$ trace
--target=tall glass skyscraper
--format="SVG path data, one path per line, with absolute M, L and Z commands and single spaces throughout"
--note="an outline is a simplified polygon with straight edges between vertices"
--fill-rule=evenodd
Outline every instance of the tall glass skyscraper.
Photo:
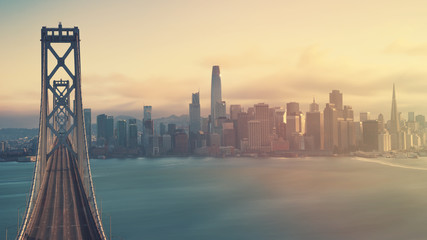
M 198 133 L 201 129 L 200 103 L 199 92 L 192 94 L 192 102 L 189 106 L 190 124 L 189 129 L 191 133 Z
M 221 89 L 221 82 L 220 71 L 219 66 L 213 66 L 212 71 L 211 93 L 211 133 L 214 128 L 218 127 L 217 123 L 217 119 L 221 117 L 225 117 L 225 102 L 224 104 L 222 100 Z

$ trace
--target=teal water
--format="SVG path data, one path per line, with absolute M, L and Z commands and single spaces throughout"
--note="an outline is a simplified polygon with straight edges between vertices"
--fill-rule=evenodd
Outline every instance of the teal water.
M 427 229 L 424 224 L 427 220 L 427 159 L 367 159 L 347 158 L 270 158 L 266 159 L 234 158 L 224 159 L 208 158 L 122 159 L 90 160 L 98 203 L 102 211 L 105 234 L 110 235 L 110 215 L 113 239 L 386 239 L 427 239 Z M 34 163 L 0 163 L 0 239 L 4 239 L 6 226 L 11 237 L 16 234 L 18 208 L 23 213 L 33 171 Z

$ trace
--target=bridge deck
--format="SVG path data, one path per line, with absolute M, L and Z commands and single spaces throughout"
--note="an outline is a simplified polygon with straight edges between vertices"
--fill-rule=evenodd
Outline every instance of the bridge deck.
M 24 236 L 25 239 L 101 239 L 101 238 L 90 210 L 89 204 L 78 173 L 75 159 L 68 151 L 65 147 L 60 147 L 55 152 L 48 160 L 47 167 L 33 212 Z

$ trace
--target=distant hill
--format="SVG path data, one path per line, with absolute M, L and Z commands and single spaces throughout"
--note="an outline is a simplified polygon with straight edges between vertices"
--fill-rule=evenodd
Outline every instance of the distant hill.
M 16 140 L 20 138 L 26 138 L 24 137 L 32 138 L 38 136 L 38 128 L 27 129 L 25 128 L 3 128 L 1 129 L 0 130 L 0 141 L 3 141 Z

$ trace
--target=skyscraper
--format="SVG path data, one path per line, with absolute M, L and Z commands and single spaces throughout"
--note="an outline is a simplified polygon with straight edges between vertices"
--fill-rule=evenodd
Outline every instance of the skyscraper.
M 319 110 L 319 103 L 318 105 L 315 101 L 315 98 L 313 98 L 313 102 L 310 104 L 309 109 L 310 112 L 318 112 Z
M 201 129 L 200 105 L 200 103 L 199 92 L 192 94 L 192 103 L 189 104 L 189 115 L 190 119 L 189 126 L 189 132 L 190 150 L 191 152 L 202 144 L 197 143 L 198 136 Z
M 299 107 L 299 103 L 295 102 L 289 102 L 291 103 L 287 103 L 286 118 L 286 137 L 288 141 L 292 142 L 292 136 L 299 135 L 301 131 L 302 127 L 301 114 Z
M 377 151 L 378 149 L 379 125 L 377 120 L 368 120 L 363 122 L 363 147 L 365 151 Z
M 370 120 L 370 112 L 360 112 L 359 117 L 360 115 L 360 122 L 364 122 L 365 121 Z
M 238 120 L 238 114 L 242 111 L 241 106 L 242 105 L 230 105 L 230 119 L 234 121 Z
M 117 143 L 119 147 L 123 147 L 123 148 L 127 147 L 127 124 L 126 120 L 119 120 L 117 123 Z
M 313 138 L 313 150 L 323 150 L 324 146 L 324 120 L 323 113 L 319 111 L 319 105 L 315 103 L 314 98 L 312 104 L 310 104 L 310 112 L 306 112 L 306 136 L 312 136 Z
M 112 116 L 107 116 L 105 129 L 105 133 L 107 145 L 113 145 L 114 143 L 114 117 Z
M 261 132 L 260 131 L 261 142 L 261 146 L 264 147 L 269 147 L 270 145 L 270 140 L 269 119 L 269 104 L 260 103 L 255 105 L 254 104 L 255 112 L 255 120 L 259 121 L 260 122 L 260 126 Z
M 261 125 L 260 121 L 256 120 L 252 120 L 248 121 L 248 135 L 249 149 L 252 151 L 259 151 L 261 148 Z
M 152 112 L 152 106 L 144 106 L 143 130 L 143 134 L 142 143 L 145 153 L 146 154 L 151 155 L 152 151 L 153 144 L 154 126 L 154 125 L 151 114 Z
M 136 148 L 138 145 L 138 141 L 137 139 L 138 135 L 138 131 L 137 126 L 136 119 L 129 119 L 129 123 L 128 130 L 129 128 L 128 140 L 129 138 L 128 144 L 129 148 Z
M 192 103 L 189 104 L 189 110 L 190 122 L 189 129 L 191 133 L 198 133 L 201 129 L 201 125 L 200 106 L 200 101 L 199 92 L 192 94 Z
M 343 109 L 343 94 L 338 90 L 332 90 L 332 91 L 329 95 L 329 102 L 335 105 L 335 109 L 338 111 L 342 111 Z
M 90 152 L 91 146 L 91 127 L 91 110 L 89 107 L 88 109 L 84 109 L 84 118 L 85 126 L 86 140 L 87 144 L 88 152 Z
M 331 151 L 338 147 L 338 121 L 337 112 L 334 106 L 334 104 L 328 103 L 330 104 L 326 104 L 326 106 L 324 110 L 324 148 Z
M 218 128 L 217 119 L 221 117 L 225 117 L 225 103 L 224 106 L 224 111 L 223 109 L 219 109 L 223 104 L 221 92 L 221 82 L 220 71 L 219 66 L 213 66 L 212 70 L 211 91 L 211 133 L 217 126 Z
M 106 123 L 107 117 L 107 115 L 103 114 L 101 114 L 97 116 L 97 145 L 99 146 L 103 146 L 105 145 L 107 140 L 106 135 L 106 127 L 107 121 Z
M 400 123 L 398 114 L 397 109 L 396 97 L 395 92 L 395 85 L 393 84 L 392 104 L 391 111 L 391 119 L 390 124 L 391 122 L 390 128 L 391 142 L 391 146 L 392 150 L 396 150 L 400 149 Z

